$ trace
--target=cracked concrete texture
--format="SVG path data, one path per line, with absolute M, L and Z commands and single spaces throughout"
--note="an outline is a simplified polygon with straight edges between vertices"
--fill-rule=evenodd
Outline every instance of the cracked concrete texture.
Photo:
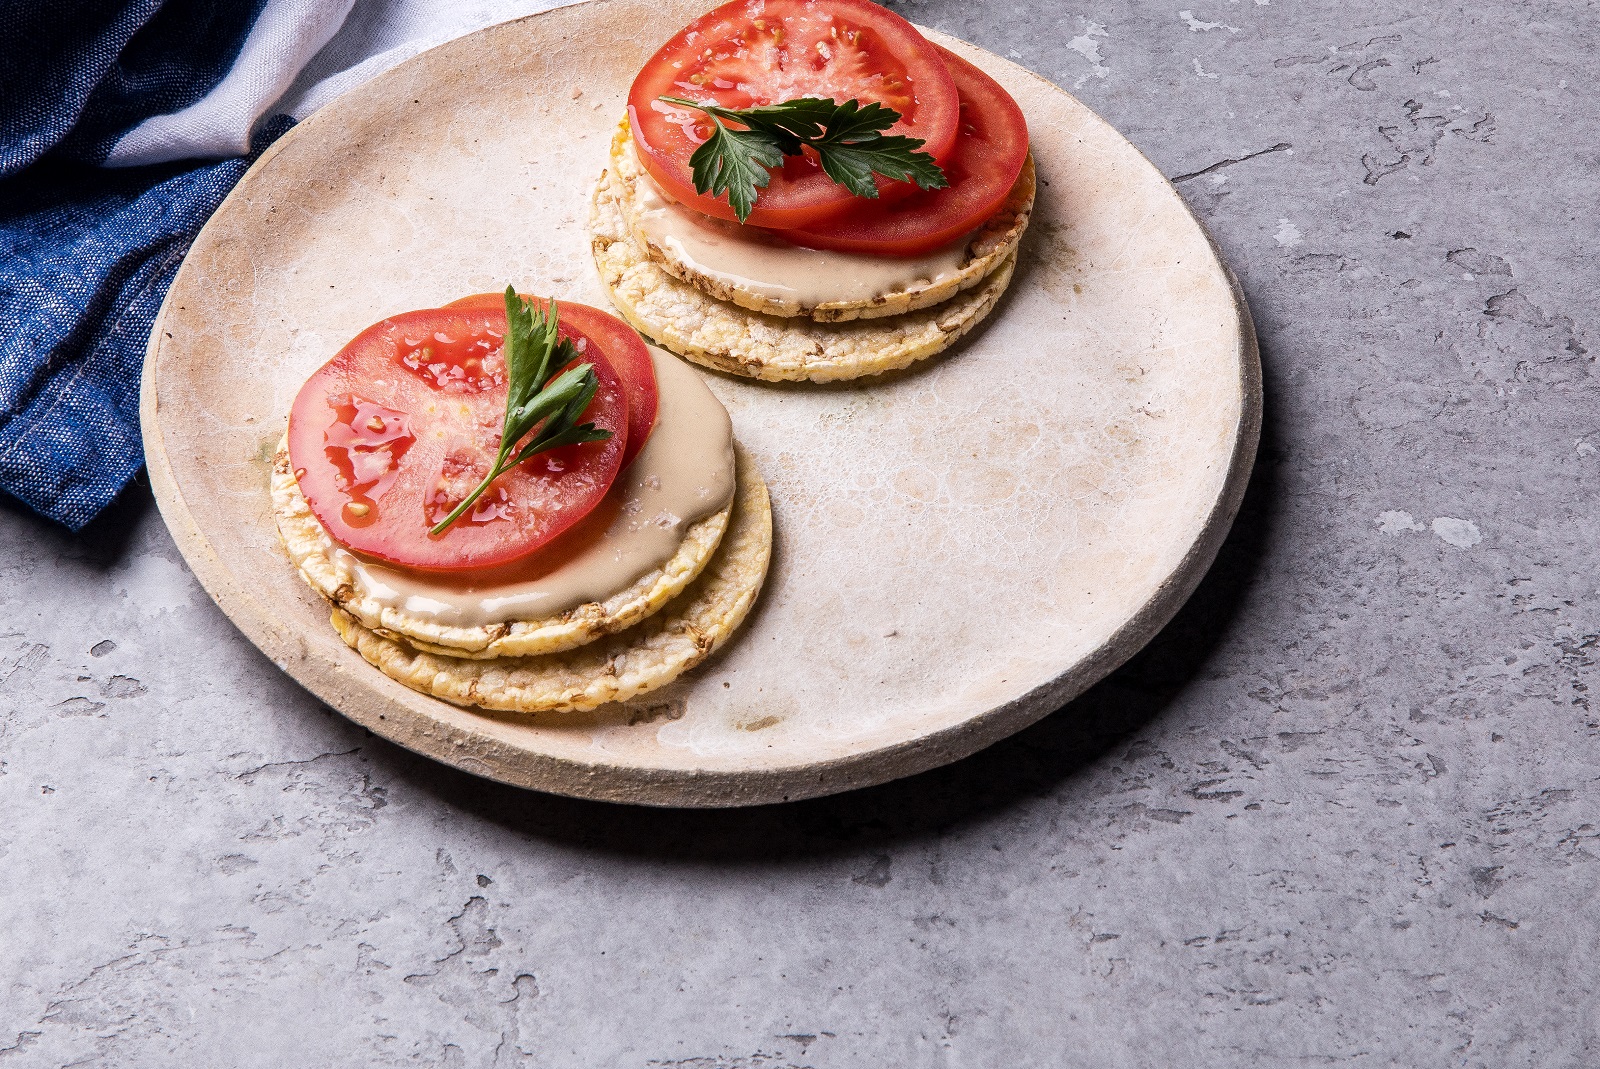
M 1264 345 L 1268 427 L 1244 514 L 1211 575 L 1179 618 L 1133 663 L 1057 716 L 969 761 L 904 783 L 800 805 L 726 814 L 637 811 L 516 792 L 431 765 L 368 736 L 321 707 L 249 647 L 197 588 L 139 486 L 77 539 L 7 507 L 0 523 L 0 1066 L 514 1065 L 735 1067 L 1228 1065 L 1581 1066 L 1600 1060 L 1592 964 L 1600 953 L 1600 716 L 1590 707 L 1600 644 L 1594 549 L 1600 538 L 1600 447 L 1589 215 L 1600 191 L 1596 100 L 1600 9 L 1571 2 L 1310 5 L 1283 0 L 997 4 L 926 0 L 896 8 L 1015 59 L 1077 92 L 1170 174 L 1215 235 L 1249 295 Z

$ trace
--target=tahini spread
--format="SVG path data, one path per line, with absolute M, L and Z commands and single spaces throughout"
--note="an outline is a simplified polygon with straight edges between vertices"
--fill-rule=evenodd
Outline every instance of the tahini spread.
M 863 303 L 958 274 L 966 258 L 969 241 L 966 237 L 924 256 L 903 259 L 806 248 L 794 245 L 753 228 L 703 215 L 672 201 L 640 166 L 638 180 L 636 226 L 644 238 L 666 251 L 687 268 L 722 283 L 757 294 L 796 313 L 832 302 Z
M 734 493 L 734 459 L 730 416 L 697 373 L 675 357 L 651 347 L 658 388 L 658 411 L 654 431 L 634 461 L 620 474 L 610 493 L 623 499 L 616 518 L 599 540 L 555 569 L 535 579 L 481 589 L 413 575 L 364 560 L 335 546 L 335 562 L 351 573 L 358 590 L 380 603 L 443 625 L 482 626 L 514 620 L 545 620 L 584 603 L 605 601 L 674 557 L 690 525 L 725 508 Z

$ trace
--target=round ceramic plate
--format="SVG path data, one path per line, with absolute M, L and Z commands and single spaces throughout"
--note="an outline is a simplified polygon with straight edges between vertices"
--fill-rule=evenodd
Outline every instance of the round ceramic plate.
M 152 336 L 141 398 L 147 460 L 161 511 L 199 580 L 250 640 L 325 702 L 383 737 L 476 774 L 553 792 L 658 805 L 733 806 L 818 795 L 900 777 L 968 755 L 1056 709 L 1132 655 L 1171 617 L 1209 565 L 1234 515 L 1253 458 L 1259 423 L 1259 366 L 1248 314 L 1207 236 L 1160 173 L 1108 125 L 1065 92 L 1005 60 L 935 32 L 929 36 L 983 66 L 1017 98 L 1027 116 L 1042 184 L 1012 288 L 985 326 L 957 348 L 898 375 L 833 386 L 763 384 L 707 374 L 771 487 L 777 544 L 765 591 L 745 626 L 717 656 L 665 690 L 585 714 L 515 716 L 454 707 L 393 683 L 343 644 L 279 546 L 267 496 L 271 459 L 299 384 L 357 331 L 387 315 L 505 286 L 605 306 L 585 233 L 589 197 L 633 75 L 657 46 L 710 2 L 599 0 L 487 29 L 418 56 L 319 110 L 263 155 L 204 229 L 175 279 Z

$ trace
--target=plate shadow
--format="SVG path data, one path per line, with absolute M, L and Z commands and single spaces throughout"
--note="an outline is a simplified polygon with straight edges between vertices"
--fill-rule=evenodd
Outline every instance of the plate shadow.
M 444 802 L 529 837 L 612 854 L 681 862 L 762 862 L 822 856 L 934 834 L 1000 813 L 1029 799 L 1046 795 L 1102 760 L 1178 701 L 1189 684 L 1202 674 L 1240 616 L 1270 547 L 1280 499 L 1278 469 L 1284 456 L 1275 434 L 1273 392 L 1264 351 L 1264 411 L 1261 441 L 1238 516 L 1205 578 L 1171 621 L 1130 661 L 1060 710 L 1015 735 L 958 762 L 895 782 L 807 801 L 727 810 L 658 809 L 560 797 L 488 781 L 421 758 L 374 737 L 366 755 Z

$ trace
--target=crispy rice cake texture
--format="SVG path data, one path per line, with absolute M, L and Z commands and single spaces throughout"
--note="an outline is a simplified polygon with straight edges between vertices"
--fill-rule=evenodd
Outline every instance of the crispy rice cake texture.
M 669 350 L 712 369 L 766 381 L 839 381 L 898 370 L 943 351 L 973 328 L 994 308 L 1010 280 L 1017 259 L 1014 247 L 970 287 L 931 307 L 877 318 L 840 322 L 817 322 L 809 318 L 771 316 L 716 298 L 671 274 L 651 259 L 634 237 L 623 214 L 620 179 L 608 167 L 594 190 L 591 218 L 592 247 L 600 279 L 620 314 L 642 333 Z
M 632 627 L 566 651 L 538 656 L 467 659 L 421 650 L 406 641 L 385 637 L 364 626 L 342 608 L 334 607 L 331 621 L 343 639 L 379 670 L 408 687 L 452 703 L 528 713 L 589 710 L 608 702 L 622 701 L 661 687 L 709 657 L 743 622 L 763 585 L 772 549 L 772 519 L 767 489 L 752 461 L 742 449 L 737 451 L 737 487 L 726 534 L 702 573 L 660 611 Z
M 368 597 L 356 586 L 352 569 L 336 554 L 333 542 L 310 509 L 290 469 L 286 441 L 277 450 L 270 488 L 279 532 L 288 555 L 312 588 L 352 619 L 379 637 L 402 641 L 419 650 L 463 658 L 486 658 L 539 655 L 567 650 L 627 628 L 661 609 L 700 574 L 716 549 L 727 528 L 733 505 L 690 526 L 677 552 L 663 566 L 648 573 L 603 603 L 586 603 L 549 618 L 513 621 L 485 626 L 452 626 L 438 623 Z
M 812 305 L 781 301 L 707 275 L 681 258 L 676 251 L 650 240 L 638 223 L 649 179 L 638 163 L 627 119 L 622 120 L 611 145 L 611 172 L 614 177 L 616 199 L 631 236 L 646 258 L 677 279 L 690 284 L 710 296 L 756 312 L 783 317 L 803 316 L 818 322 L 837 322 L 893 316 L 933 306 L 979 284 L 1015 251 L 1028 224 L 1035 196 L 1035 173 L 1031 153 L 1009 195 L 993 216 L 970 239 L 960 271 L 936 282 L 922 280 L 906 288 L 864 300 L 829 302 Z

